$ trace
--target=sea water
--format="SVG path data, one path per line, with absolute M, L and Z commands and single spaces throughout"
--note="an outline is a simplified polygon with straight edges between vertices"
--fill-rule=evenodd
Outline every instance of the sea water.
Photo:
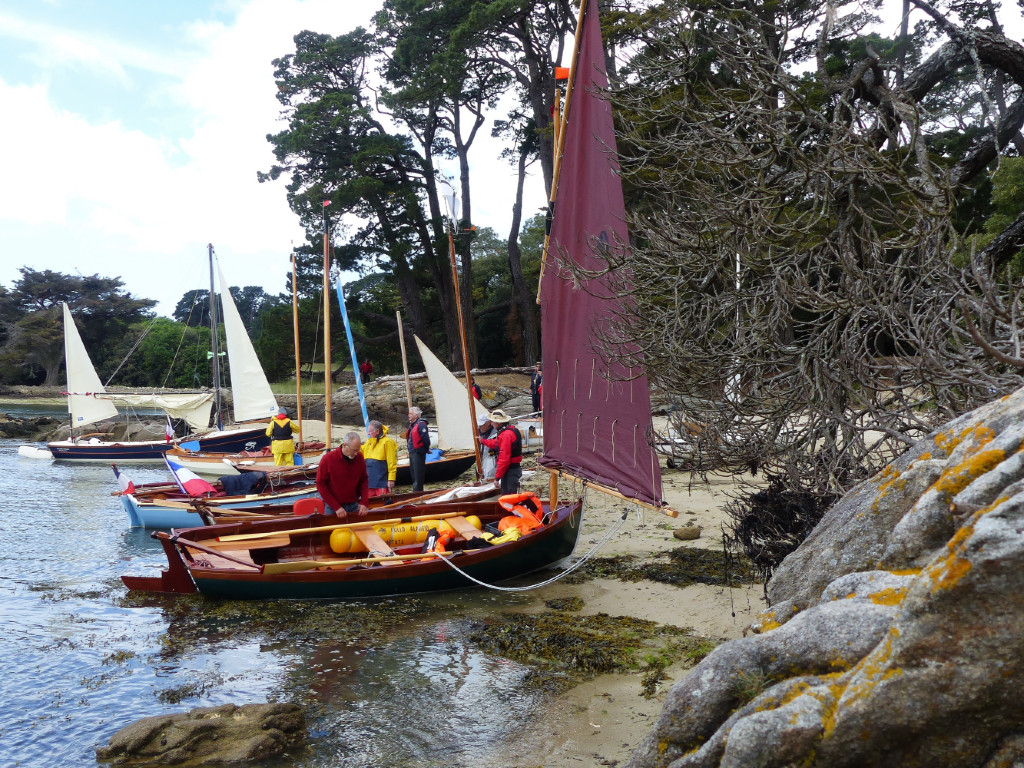
M 94 750 L 119 729 L 142 717 L 182 712 L 201 706 L 287 701 L 306 707 L 311 740 L 293 752 L 260 765 L 311 768 L 334 766 L 492 766 L 516 738 L 515 724 L 529 720 L 541 696 L 527 681 L 526 667 L 482 652 L 469 640 L 471 623 L 523 605 L 531 598 L 476 589 L 438 595 L 363 601 L 213 601 L 197 595 L 134 597 L 122 586 L 121 575 L 156 575 L 164 559 L 160 546 L 142 529 L 132 528 L 114 492 L 118 489 L 110 466 L 103 464 L 80 465 L 19 457 L 17 440 L 0 441 L 0 766 L 96 766 Z M 122 467 L 136 484 L 168 479 L 166 470 L 154 465 Z

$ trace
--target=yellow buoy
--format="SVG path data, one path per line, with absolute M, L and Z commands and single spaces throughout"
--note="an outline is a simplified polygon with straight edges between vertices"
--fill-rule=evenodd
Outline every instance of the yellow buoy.
M 439 520 L 424 520 L 419 522 L 401 523 L 393 525 L 375 525 L 373 529 L 381 539 L 393 547 L 425 542 L 429 529 L 438 527 Z M 340 554 L 344 553 L 365 552 L 367 548 L 349 527 L 332 531 L 330 538 L 330 546 L 333 552 Z
M 432 528 L 437 528 L 440 534 L 448 533 L 453 536 L 458 536 L 458 532 L 444 520 L 437 519 L 390 525 L 377 525 L 372 528 L 381 539 L 393 547 L 423 543 Z M 330 537 L 330 546 L 332 551 L 338 554 L 364 552 L 368 549 L 353 532 L 351 528 L 334 529 Z M 479 517 L 472 515 L 465 520 L 478 530 L 483 527 Z

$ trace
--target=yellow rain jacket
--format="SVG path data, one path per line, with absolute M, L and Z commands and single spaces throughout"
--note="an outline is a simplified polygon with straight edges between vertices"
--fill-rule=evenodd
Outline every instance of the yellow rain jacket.
M 294 429 L 293 422 L 286 417 L 275 416 L 271 421 L 266 430 L 266 435 L 272 438 L 271 449 L 275 459 L 275 465 L 282 466 L 294 465 L 294 456 L 295 444 L 292 436 Z
M 397 444 L 392 438 L 388 437 L 388 426 L 382 426 L 382 436 L 378 438 L 370 438 L 363 442 L 361 450 L 365 459 L 370 488 L 387 488 L 389 481 L 393 482 L 396 478 L 397 468 Z

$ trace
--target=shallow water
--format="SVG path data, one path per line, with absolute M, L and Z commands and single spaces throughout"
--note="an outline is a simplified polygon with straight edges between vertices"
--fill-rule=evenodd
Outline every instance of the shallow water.
M 510 724 L 527 720 L 543 696 L 526 682 L 527 667 L 479 652 L 468 638 L 470 623 L 534 599 L 483 590 L 367 602 L 227 602 L 194 596 L 129 598 L 120 575 L 155 575 L 164 560 L 160 546 L 143 530 L 129 528 L 127 516 L 113 495 L 117 485 L 108 465 L 83 466 L 18 457 L 16 441 L 0 441 L 0 681 L 0 766 L 95 766 L 94 750 L 120 728 L 141 717 L 219 704 L 288 701 L 308 707 L 311 741 L 298 752 L 260 765 L 316 768 L 331 766 L 494 766 L 516 735 Z M 136 466 L 126 470 L 136 483 L 165 479 L 166 469 Z

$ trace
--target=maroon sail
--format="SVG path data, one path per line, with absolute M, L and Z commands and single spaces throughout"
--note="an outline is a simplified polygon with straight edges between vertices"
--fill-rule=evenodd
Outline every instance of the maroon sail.
M 611 295 L 602 277 L 581 285 L 565 266 L 567 261 L 597 270 L 605 263 L 594 256 L 594 248 L 617 248 L 628 241 L 621 181 L 617 172 L 616 147 L 610 104 L 600 96 L 608 84 L 596 2 L 590 0 L 581 18 L 582 29 L 572 91 L 567 109 L 564 144 L 546 262 L 541 289 L 543 344 L 543 374 L 544 466 L 562 469 L 657 507 L 662 505 L 660 468 L 651 443 L 650 395 L 645 373 L 615 364 L 607 366 L 594 348 L 593 331 L 609 314 Z

